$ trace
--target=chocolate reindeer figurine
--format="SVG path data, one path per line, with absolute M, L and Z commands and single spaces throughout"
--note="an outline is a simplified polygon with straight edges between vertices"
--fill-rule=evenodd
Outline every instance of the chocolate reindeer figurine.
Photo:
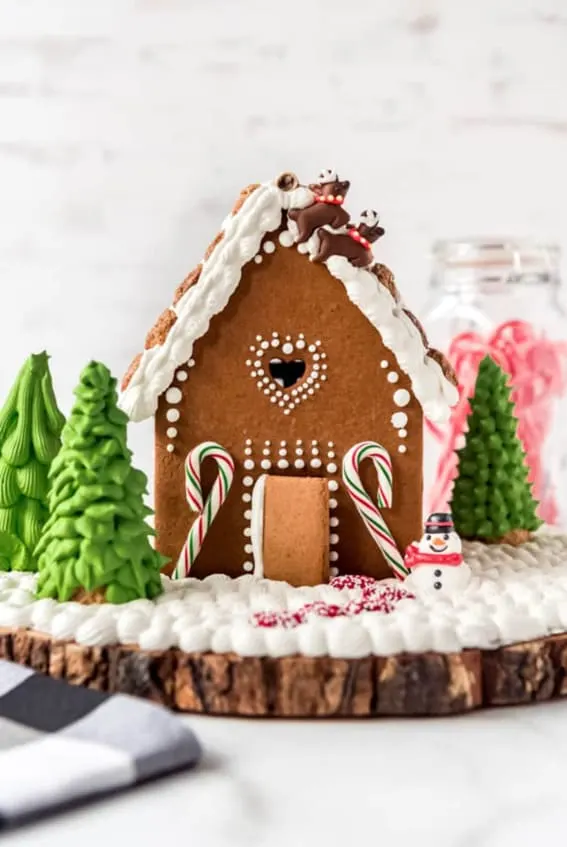
M 323 229 L 318 232 L 319 240 L 319 247 L 313 261 L 323 262 L 335 255 L 345 257 L 354 267 L 363 268 L 371 264 L 373 259 L 371 245 L 384 235 L 385 231 L 379 224 L 379 216 L 374 210 L 365 210 L 360 216 L 360 223 L 355 227 L 351 227 L 347 233 L 336 233 Z
M 309 240 L 314 231 L 324 226 L 329 226 L 336 229 L 346 226 L 350 219 L 350 215 L 343 207 L 343 203 L 350 186 L 350 182 L 346 180 L 340 181 L 335 171 L 331 169 L 325 169 L 320 174 L 317 183 L 309 185 L 315 196 L 314 203 L 306 208 L 289 210 L 288 217 L 297 224 L 298 232 L 298 243 L 303 243 Z

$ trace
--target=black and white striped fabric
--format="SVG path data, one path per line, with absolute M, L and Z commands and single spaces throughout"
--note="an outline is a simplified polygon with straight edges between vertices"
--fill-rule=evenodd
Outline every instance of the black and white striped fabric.
M 110 695 L 68 684 L 42 675 L 19 665 L 0 660 L 0 829 L 106 793 L 112 793 L 171 772 L 194 766 L 202 754 L 197 739 L 181 719 L 161 707 L 123 695 Z

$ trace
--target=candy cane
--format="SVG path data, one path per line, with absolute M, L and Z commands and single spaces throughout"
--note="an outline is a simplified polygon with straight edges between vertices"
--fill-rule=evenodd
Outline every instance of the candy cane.
M 403 579 L 409 572 L 405 565 L 396 543 L 378 508 L 391 508 L 393 495 L 393 480 L 391 459 L 386 449 L 377 443 L 366 441 L 355 445 L 345 454 L 342 465 L 342 478 L 348 492 L 365 524 L 368 531 L 397 577 Z M 359 471 L 360 464 L 366 459 L 372 459 L 378 478 L 377 506 L 362 486 Z
M 190 451 L 185 462 L 185 491 L 187 501 L 192 511 L 197 512 L 198 516 L 192 524 L 172 577 L 176 579 L 187 577 L 194 562 L 200 551 L 207 533 L 219 510 L 226 499 L 234 478 L 234 461 L 228 452 L 218 444 L 208 441 L 197 446 Z M 208 458 L 216 460 L 218 472 L 208 497 L 204 500 L 201 482 L 201 465 Z

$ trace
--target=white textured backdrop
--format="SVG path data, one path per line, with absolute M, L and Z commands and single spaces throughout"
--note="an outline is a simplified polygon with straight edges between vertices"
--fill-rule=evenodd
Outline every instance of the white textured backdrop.
M 354 214 L 368 205 L 379 209 L 388 232 L 375 253 L 394 268 L 409 305 L 423 305 L 428 275 L 428 247 L 434 237 L 475 233 L 535 235 L 567 244 L 567 3 L 563 0 L 341 0 L 95 0 L 0 0 L 0 239 L 1 321 L 0 397 L 4 396 L 22 359 L 30 352 L 48 348 L 62 407 L 68 411 L 77 374 L 88 358 L 99 357 L 120 373 L 137 350 L 154 318 L 169 302 L 173 288 L 197 260 L 243 184 L 291 169 L 310 180 L 322 166 L 334 165 L 353 182 L 349 203 Z M 149 427 L 132 434 L 144 466 L 149 464 Z

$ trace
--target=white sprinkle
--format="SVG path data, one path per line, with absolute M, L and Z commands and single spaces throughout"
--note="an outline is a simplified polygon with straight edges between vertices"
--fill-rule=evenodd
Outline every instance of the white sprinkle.
M 337 508 L 338 504 L 337 500 L 335 498 L 331 498 L 329 501 L 329 508 L 332 509 L 333 509 Z
M 408 405 L 410 401 L 410 392 L 406 389 L 398 389 L 394 392 L 393 399 L 395 404 L 399 407 L 404 407 Z
M 166 435 L 170 438 L 174 438 L 178 435 L 178 430 L 174 427 L 168 427 L 166 431 Z
M 244 468 L 248 470 L 252 470 L 254 468 L 255 464 L 253 460 L 251 459 L 246 459 L 243 464 Z
M 243 502 L 247 502 L 246 503 L 251 501 L 251 494 L 247 492 L 243 494 L 242 497 Z
M 392 371 L 388 373 L 387 378 L 388 382 L 393 383 L 394 383 L 398 382 L 399 378 L 399 376 L 396 372 Z
M 381 368 L 385 369 L 388 368 L 389 364 L 390 363 L 386 360 L 382 360 L 380 364 L 381 364 Z
M 322 464 L 321 460 L 319 458 L 315 458 L 310 461 L 310 466 L 313 468 L 320 468 Z
M 169 443 L 171 444 L 167 444 L 167 448 L 166 448 L 168 452 L 172 453 L 174 450 L 175 449 L 173 444 Z
M 244 518 L 248 520 L 250 519 L 252 515 L 252 511 L 248 509 L 244 512 Z
M 285 459 L 280 459 L 277 463 L 278 468 L 283 469 L 287 469 L 289 466 L 289 462 Z
M 176 372 L 176 377 L 178 381 L 183 382 L 187 380 L 188 376 L 187 372 L 184 370 L 180 370 Z
M 404 438 L 407 437 L 407 430 L 405 429 L 402 429 L 398 430 L 398 435 L 400 438 Z
M 256 264 L 260 264 L 262 262 L 263 258 L 261 255 L 256 255 L 254 258 L 254 260 Z
M 252 444 L 252 440 L 249 438 L 248 437 L 245 441 L 246 446 L 247 445 L 251 445 Z
M 182 398 L 182 393 L 180 389 L 176 387 L 172 387 L 167 390 L 166 395 L 166 401 L 172 404 L 176 404 L 180 402 Z
M 177 422 L 180 418 L 180 414 L 179 410 L 175 409 L 168 409 L 166 413 L 166 417 L 168 421 L 173 422 Z
M 243 485 L 247 487 L 251 487 L 252 486 L 254 481 L 252 477 L 250 476 L 245 476 L 243 479 Z
M 336 567 L 331 567 L 329 571 L 331 577 L 335 577 L 338 576 L 339 572 L 338 568 Z
M 337 561 L 339 557 L 339 553 L 336 551 L 331 551 L 330 554 L 330 560 L 333 561 Z
M 246 537 L 250 537 L 251 535 L 251 529 L 250 527 L 246 527 L 243 531 L 244 536 Z
M 195 361 L 192 357 L 191 359 L 189 359 L 187 364 L 188 364 L 189 367 L 194 367 L 195 363 Z
M 339 519 L 335 517 L 332 517 L 330 520 L 330 526 L 333 527 L 337 527 L 339 524 Z
M 327 472 L 331 474 L 336 473 L 337 471 L 337 465 L 334 463 L 329 463 L 326 467 Z
M 295 345 L 297 349 L 301 349 L 305 348 L 306 344 L 304 340 L 300 337 L 298 341 L 297 341 Z
M 264 252 L 268 254 L 270 254 L 274 252 L 276 248 L 274 242 L 268 240 L 264 243 L 263 248 Z
M 270 469 L 272 465 L 270 460 L 266 459 L 262 460 L 260 464 L 262 469 L 266 470 Z
M 328 483 L 328 487 L 330 491 L 334 492 L 338 490 L 339 486 L 339 485 L 338 481 L 334 480 L 329 480 Z
M 251 572 L 252 571 L 254 567 L 253 562 L 249 561 L 245 561 L 243 564 L 243 570 L 247 572 Z
M 273 338 L 272 339 L 271 344 L 273 347 L 277 347 L 280 345 L 280 341 L 279 338 L 275 337 Z
M 253 553 L 253 546 L 250 544 L 245 544 L 244 547 L 244 551 L 246 554 L 250 554 Z M 246 513 L 245 511 L 245 516 L 248 512 L 248 509 Z
M 407 450 L 407 446 L 404 444 L 402 444 L 398 446 L 398 452 L 401 453 L 405 453 Z
M 293 353 L 293 348 L 294 350 L 293 344 L 287 342 L 283 344 L 282 348 L 282 352 L 287 355 Z
M 304 460 L 300 459 L 296 459 L 294 463 L 295 468 L 299 469 L 303 469 L 305 467 L 305 463 Z
M 404 428 L 408 422 L 408 415 L 404 412 L 395 412 L 391 418 L 391 422 L 394 427 L 398 429 L 400 428 Z
M 279 235 L 278 239 L 281 245 L 285 247 L 291 247 L 294 243 L 294 239 L 292 234 L 288 231 L 282 231 Z
M 336 545 L 339 541 L 339 535 L 335 533 L 334 533 L 330 535 L 330 542 L 332 545 Z

